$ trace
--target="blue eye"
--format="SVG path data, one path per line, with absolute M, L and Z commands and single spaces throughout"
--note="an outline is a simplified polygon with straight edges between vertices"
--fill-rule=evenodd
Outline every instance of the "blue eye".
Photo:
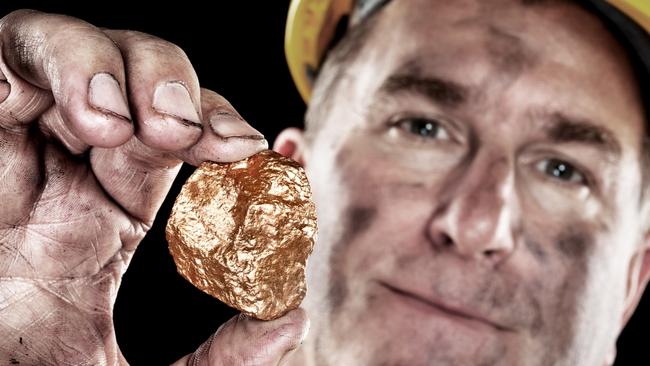
M 437 121 L 423 118 L 407 118 L 398 122 L 398 126 L 407 132 L 422 138 L 430 139 L 449 140 L 449 135 L 445 128 L 440 125 Z
M 573 183 L 585 184 L 586 180 L 583 174 L 578 171 L 573 165 L 564 161 L 557 159 L 545 159 L 538 163 L 536 167 L 539 171 L 555 179 Z

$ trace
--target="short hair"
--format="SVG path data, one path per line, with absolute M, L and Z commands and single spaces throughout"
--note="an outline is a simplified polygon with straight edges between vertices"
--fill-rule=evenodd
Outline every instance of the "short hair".
M 362 47 L 375 27 L 377 15 L 379 8 L 374 11 L 370 12 L 353 27 L 346 32 L 344 28 L 342 30 L 332 43 L 332 46 L 325 56 L 324 61 L 315 78 L 312 95 L 305 117 L 305 129 L 307 138 L 310 139 L 318 129 L 318 124 L 324 119 L 324 115 L 330 108 L 333 101 L 333 95 L 341 81 L 344 77 L 343 72 L 361 52 Z

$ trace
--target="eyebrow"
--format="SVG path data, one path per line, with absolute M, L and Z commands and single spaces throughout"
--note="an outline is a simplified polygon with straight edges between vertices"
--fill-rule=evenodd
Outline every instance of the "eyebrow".
M 392 94 L 407 93 L 411 93 L 423 96 L 432 102 L 446 107 L 455 108 L 463 104 L 467 100 L 468 90 L 467 88 L 454 82 L 435 77 L 425 77 L 412 73 L 399 73 L 389 77 L 383 84 L 379 90 L 383 93 Z
M 552 113 L 550 117 L 550 121 L 544 128 L 547 138 L 553 142 L 562 143 L 580 143 L 594 146 L 616 155 L 620 155 L 621 151 L 621 146 L 613 133 L 608 129 L 600 126 L 588 120 L 575 118 L 569 116 L 562 113 Z
M 470 89 L 456 82 L 433 76 L 423 76 L 418 67 L 411 64 L 405 64 L 398 72 L 387 79 L 380 88 L 380 92 L 387 94 L 409 93 L 423 96 L 433 103 L 452 108 L 458 108 L 468 100 Z M 595 147 L 617 156 L 621 154 L 622 147 L 612 131 L 595 123 L 588 119 L 573 117 L 561 112 L 548 113 L 546 118 L 549 122 L 544 125 L 544 133 L 551 142 L 558 143 L 581 143 Z

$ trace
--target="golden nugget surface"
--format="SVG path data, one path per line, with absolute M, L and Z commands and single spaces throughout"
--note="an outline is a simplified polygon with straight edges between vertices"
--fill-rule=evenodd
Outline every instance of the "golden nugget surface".
M 306 261 L 312 251 L 317 230 L 315 206 L 311 199 L 311 192 L 305 172 L 298 163 L 270 150 L 266 150 L 244 160 L 233 163 L 203 163 L 192 175 L 184 185 L 176 200 L 166 227 L 166 235 L 178 272 L 196 287 L 250 316 L 264 320 L 274 319 L 299 306 L 306 293 L 305 273 Z

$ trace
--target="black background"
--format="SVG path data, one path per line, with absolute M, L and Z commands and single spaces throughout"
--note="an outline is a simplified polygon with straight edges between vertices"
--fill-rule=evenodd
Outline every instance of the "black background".
M 0 17 L 18 8 L 30 8 L 75 16 L 101 27 L 120 29 L 130 29 L 150 33 L 175 43 L 185 50 L 193 64 L 203 87 L 217 91 L 228 99 L 248 121 L 266 135 L 270 143 L 283 127 L 301 125 L 305 107 L 290 79 L 283 52 L 284 25 L 289 4 L 288 0 L 275 1 L 211 1 L 200 5 L 189 2 L 178 2 L 174 5 L 135 6 L 136 2 L 115 1 L 76 3 L 67 2 L 1 1 L 0 6 Z M 171 208 L 172 201 L 192 169 L 184 167 L 160 212 L 153 228 L 140 246 L 123 280 L 115 307 L 115 322 L 118 342 L 127 360 L 134 365 L 149 365 L 168 364 L 192 351 L 235 312 L 191 286 L 177 274 L 164 237 L 164 224 Z M 637 340 L 646 338 L 641 333 L 650 326 L 650 296 L 646 296 L 620 339 L 617 366 L 648 364 L 650 359 L 645 353 L 647 346 Z

